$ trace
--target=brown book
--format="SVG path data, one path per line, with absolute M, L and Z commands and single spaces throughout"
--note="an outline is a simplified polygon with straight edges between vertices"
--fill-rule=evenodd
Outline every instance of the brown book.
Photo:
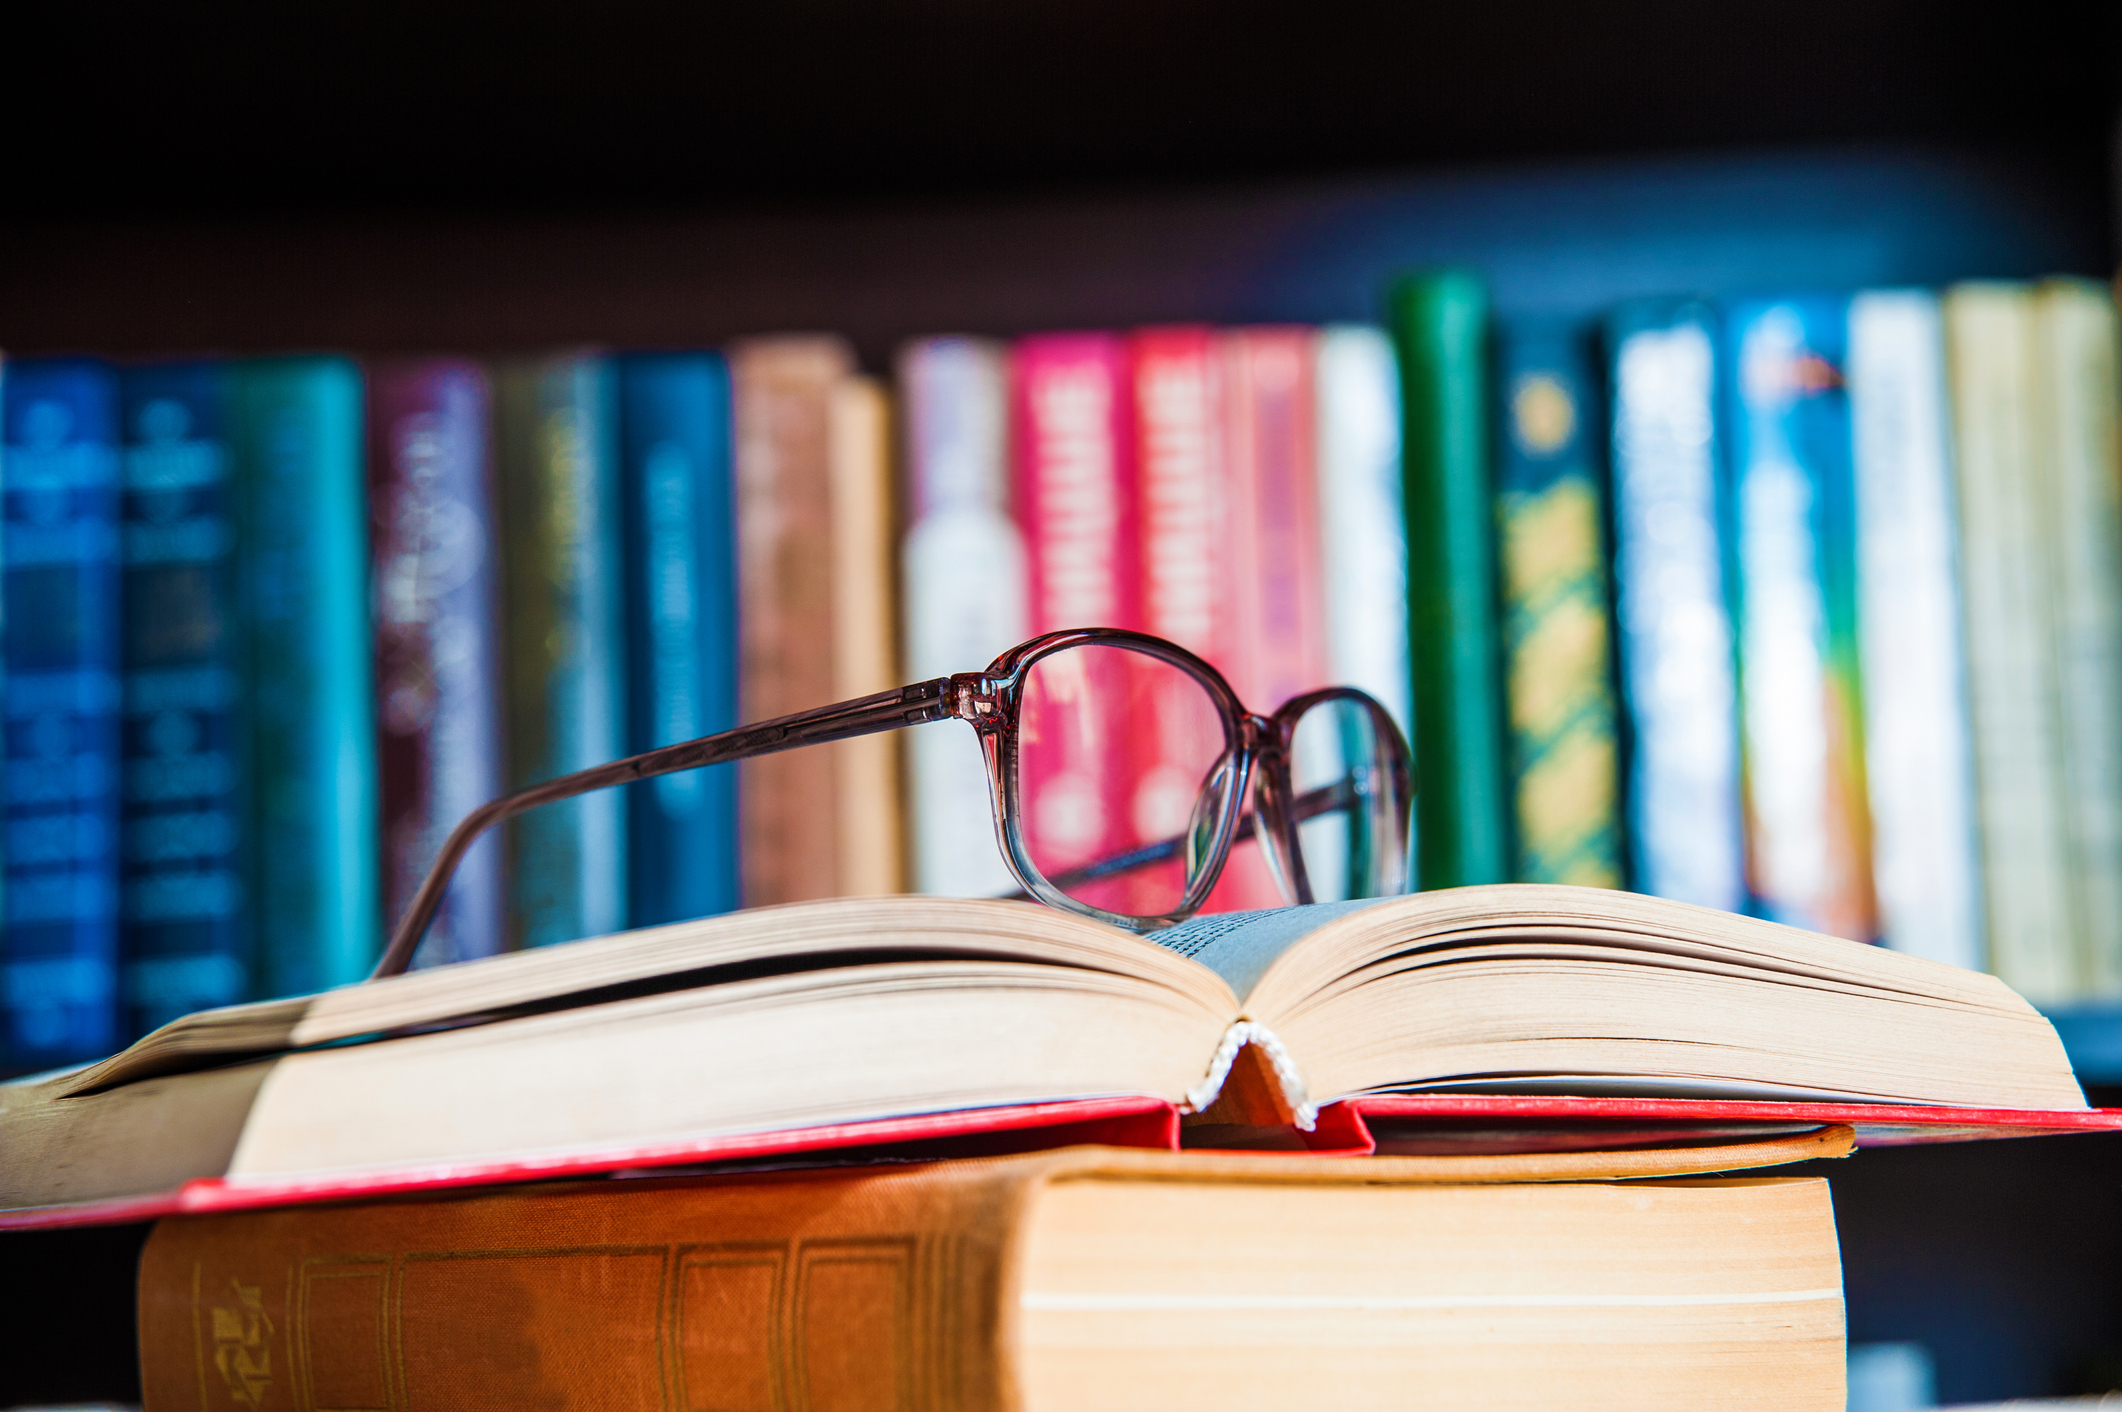
M 869 378 L 849 378 L 836 387 L 830 409 L 833 608 L 834 696 L 844 700 L 891 690 L 902 684 L 896 648 L 893 557 L 895 543 L 888 400 L 880 384 Z M 837 794 L 833 812 L 838 823 L 837 895 L 854 897 L 904 891 L 904 853 L 899 764 L 902 736 L 877 735 L 834 743 Z M 954 669 L 970 670 L 987 665 L 982 661 Z
M 760 722 L 836 701 L 834 634 L 831 409 L 837 389 L 853 372 L 853 357 L 844 342 L 827 336 L 786 336 L 743 341 L 730 350 L 735 420 L 741 717 Z M 830 749 L 791 751 L 740 763 L 742 900 L 749 906 L 832 897 L 839 891 L 839 838 L 834 809 L 838 753 Z
M 237 1407 L 253 1412 L 564 1407 L 581 1412 L 807 1409 L 1159 1409 L 1516 1407 L 1840 1409 L 1844 1397 L 1842 1280 L 1828 1188 L 1821 1179 L 1437 1185 L 1419 1158 L 1320 1162 L 1080 1148 L 1030 1157 L 665 1181 L 635 1180 L 164 1221 L 147 1242 L 138 1283 L 143 1394 L 148 1412 Z

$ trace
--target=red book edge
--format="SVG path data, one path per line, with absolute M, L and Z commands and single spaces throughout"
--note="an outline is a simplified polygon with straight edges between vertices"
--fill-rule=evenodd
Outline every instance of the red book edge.
M 214 1213 L 641 1170 L 834 1152 L 847 1156 L 962 1157 L 1086 1144 L 1176 1150 L 1181 1146 L 1178 1109 L 1168 1101 L 1146 1096 L 1118 1096 L 915 1115 L 783 1131 L 704 1137 L 693 1141 L 611 1149 L 552 1158 L 414 1166 L 318 1178 L 198 1179 L 158 1194 L 0 1211 L 0 1231 L 130 1223 L 175 1215 Z M 1882 1104 L 1451 1094 L 1366 1096 L 1326 1105 L 1294 1156 L 1363 1156 L 1378 1150 L 1369 1121 L 1594 1122 L 1853 1125 L 1861 1147 L 2122 1131 L 2122 1109 L 2024 1110 Z

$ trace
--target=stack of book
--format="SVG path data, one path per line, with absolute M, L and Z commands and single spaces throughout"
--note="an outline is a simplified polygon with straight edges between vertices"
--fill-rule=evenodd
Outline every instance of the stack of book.
M 1509 885 L 1192 922 L 1149 939 L 1029 904 L 897 897 L 767 908 L 186 1017 L 102 1064 L 0 1087 L 0 1227 L 31 1228 L 159 1218 L 138 1269 L 140 1375 L 147 1408 L 798 1407 L 1842 1407 L 1844 1355 L 1840 1261 L 1825 1180 L 1772 1168 L 1850 1152 L 1852 1144 L 2117 1128 L 2122 1114 L 2087 1109 L 2051 1027 L 1995 978 L 1766 922 L 1608 890 Z

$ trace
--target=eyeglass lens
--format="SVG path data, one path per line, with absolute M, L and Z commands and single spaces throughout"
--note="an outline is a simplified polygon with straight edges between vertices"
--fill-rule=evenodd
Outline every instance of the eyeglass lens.
M 1315 704 L 1298 719 L 1290 744 L 1297 838 L 1315 902 L 1397 894 L 1407 889 L 1407 850 L 1396 802 L 1392 798 L 1386 748 L 1371 710 L 1355 701 L 1340 697 Z

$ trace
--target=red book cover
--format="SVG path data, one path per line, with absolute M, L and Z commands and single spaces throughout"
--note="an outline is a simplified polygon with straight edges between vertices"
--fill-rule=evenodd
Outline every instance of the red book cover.
M 490 397 L 486 376 L 477 364 L 454 358 L 382 363 L 370 369 L 369 485 L 384 897 L 390 920 L 404 914 L 449 830 L 468 812 L 502 792 L 497 599 L 498 560 L 489 437 Z M 504 944 L 498 835 L 476 844 L 461 866 L 415 964 L 434 964 L 496 954 Z
M 1029 336 L 1012 347 L 1010 358 L 1013 496 L 1028 550 L 1030 619 L 1034 634 L 1072 627 L 1140 627 L 1135 536 L 1135 483 L 1126 344 L 1103 332 Z M 1080 658 L 1091 676 L 1072 681 L 1062 665 L 1039 669 L 1037 690 L 1027 689 L 1023 725 L 1021 823 L 1036 865 L 1048 876 L 1131 848 L 1136 841 L 1130 806 L 1134 742 L 1120 712 L 1077 710 L 1078 692 L 1106 702 L 1124 702 L 1128 688 L 1116 653 Z M 1129 879 L 1099 883 L 1085 899 L 1121 911 L 1132 907 Z

